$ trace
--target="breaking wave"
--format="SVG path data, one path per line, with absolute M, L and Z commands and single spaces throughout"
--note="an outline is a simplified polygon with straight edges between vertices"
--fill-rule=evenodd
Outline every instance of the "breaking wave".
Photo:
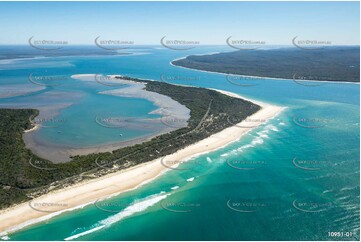
M 154 205 L 168 196 L 165 192 L 161 192 L 161 193 L 149 196 L 142 200 L 135 201 L 134 203 L 130 205 L 120 212 L 101 221 L 88 228 L 87 230 L 80 233 L 78 233 L 69 237 L 65 238 L 66 241 L 75 239 L 94 232 L 102 229 L 120 221 L 125 218 L 130 216 L 136 213 L 141 212 Z

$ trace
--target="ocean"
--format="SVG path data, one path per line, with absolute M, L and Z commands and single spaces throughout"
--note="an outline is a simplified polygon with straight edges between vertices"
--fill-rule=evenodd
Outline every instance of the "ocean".
M 116 88 L 93 83 L 70 79 L 75 74 L 125 75 L 137 78 L 150 79 L 178 84 L 220 89 L 233 92 L 249 98 L 285 107 L 282 113 L 246 134 L 239 140 L 216 151 L 201 155 L 180 165 L 182 169 L 170 170 L 155 180 L 136 189 L 105 200 L 101 200 L 79 209 L 63 213 L 46 221 L 26 227 L 8 235 L 4 240 L 254 240 L 360 240 L 360 189 L 359 185 L 360 169 L 360 88 L 359 84 L 343 83 L 311 83 L 263 78 L 238 78 L 227 75 L 193 70 L 172 66 L 171 61 L 188 55 L 232 51 L 229 47 L 210 46 L 181 51 L 152 47 L 147 47 L 129 50 L 134 55 L 110 56 L 88 56 L 42 57 L 7 60 L 0 60 L 1 67 L 0 85 L 31 91 L 18 96 L 0 98 L 0 107 L 63 107 L 56 111 L 57 129 L 41 128 L 36 137 L 46 142 L 79 147 L 84 147 L 117 142 L 149 134 L 148 130 L 121 130 L 123 136 L 94 122 L 94 116 L 103 115 L 149 118 L 158 116 L 149 113 L 158 107 L 145 99 L 118 97 L 99 94 L 99 92 Z M 29 74 L 37 75 L 62 76 L 64 81 L 54 83 L 61 85 L 38 86 L 29 82 Z

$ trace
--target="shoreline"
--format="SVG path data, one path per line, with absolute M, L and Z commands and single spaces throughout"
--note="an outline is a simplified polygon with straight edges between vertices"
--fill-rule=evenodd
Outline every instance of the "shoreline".
M 189 55 L 188 56 L 177 58 L 171 61 L 170 60 L 170 65 L 175 67 L 182 68 L 190 70 L 203 72 L 217 74 L 225 75 L 229 75 L 243 77 L 248 77 L 258 79 L 267 79 L 283 81 L 290 81 L 296 82 L 298 81 L 303 82 L 307 82 L 326 83 L 345 84 L 351 84 L 360 85 L 360 82 L 353 82 L 333 81 L 328 81 L 308 80 L 298 80 L 283 78 L 270 77 L 254 76 L 247 75 L 233 74 L 226 73 L 213 71 L 202 70 L 191 68 L 173 64 L 172 62 L 184 59 L 186 59 Z M 203 56 L 213 54 L 217 54 L 215 53 L 211 53 L 207 54 L 200 54 L 195 56 Z M 221 53 L 226 53 L 224 52 L 218 52 Z
M 93 203 L 97 200 L 111 197 L 130 190 L 133 190 L 145 184 L 150 182 L 166 172 L 170 169 L 163 165 L 161 160 L 167 159 L 181 163 L 191 158 L 217 150 L 233 142 L 237 141 L 248 132 L 278 115 L 284 108 L 257 101 L 247 99 L 237 94 L 221 90 L 213 89 L 223 94 L 242 99 L 251 101 L 261 106 L 259 111 L 247 117 L 251 119 L 258 120 L 254 126 L 245 128 L 236 127 L 244 125 L 247 121 L 245 120 L 233 126 L 227 128 L 206 138 L 162 158 L 160 158 L 101 177 L 82 182 L 62 189 L 53 191 L 37 198 L 0 211 L 0 216 L 2 220 L 6 220 L 7 224 L 0 224 L 0 236 L 6 236 L 10 233 L 36 223 L 43 221 L 67 211 L 83 207 Z M 58 210 L 46 213 L 33 209 L 29 203 L 43 203 L 66 204 L 66 208 L 63 206 Z
M 35 123 L 34 127 L 31 128 L 27 130 L 24 130 L 24 133 L 27 133 L 35 131 L 39 129 L 40 127 L 40 125 L 36 124 Z

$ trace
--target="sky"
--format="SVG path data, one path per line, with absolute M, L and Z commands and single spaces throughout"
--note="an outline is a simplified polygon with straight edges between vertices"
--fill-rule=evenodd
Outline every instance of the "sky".
M 160 39 L 164 36 L 170 39 L 197 41 L 201 44 L 218 45 L 224 45 L 227 38 L 241 39 L 257 41 L 264 41 L 268 44 L 290 45 L 293 38 L 329 41 L 336 45 L 359 45 L 360 39 L 360 9 L 359 2 L 0 2 L 0 44 L 27 44 L 30 37 L 49 40 L 66 41 L 70 44 L 94 44 L 94 40 L 98 35 L 103 39 L 132 41 L 136 44 L 160 44 Z

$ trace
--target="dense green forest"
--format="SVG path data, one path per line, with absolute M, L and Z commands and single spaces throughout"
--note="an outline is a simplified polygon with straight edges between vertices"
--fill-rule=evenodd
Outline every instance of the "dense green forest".
M 70 162 L 54 164 L 35 155 L 25 147 L 22 137 L 24 131 L 32 127 L 29 120 L 33 117 L 38 115 L 38 111 L 30 109 L 0 109 L 0 168 L 1 172 L 0 181 L 0 208 L 4 208 L 20 202 L 25 201 L 54 189 L 58 189 L 73 184 L 82 180 L 91 179 L 141 163 L 170 154 L 176 151 L 224 129 L 258 111 L 261 107 L 248 101 L 230 97 L 215 91 L 203 88 L 177 86 L 166 83 L 122 77 L 124 79 L 146 82 L 146 90 L 155 92 L 169 96 L 191 110 L 188 126 L 168 133 L 157 136 L 149 141 L 116 150 L 111 153 L 103 153 L 75 156 Z
M 321 49 L 307 50 L 295 48 L 285 48 L 265 50 L 242 50 L 231 52 L 200 56 L 192 55 L 184 59 L 177 60 L 172 62 L 175 65 L 194 69 L 241 75 L 291 79 L 329 81 L 335 81 L 360 82 L 360 49 L 358 45 L 357 47 L 329 47 Z

